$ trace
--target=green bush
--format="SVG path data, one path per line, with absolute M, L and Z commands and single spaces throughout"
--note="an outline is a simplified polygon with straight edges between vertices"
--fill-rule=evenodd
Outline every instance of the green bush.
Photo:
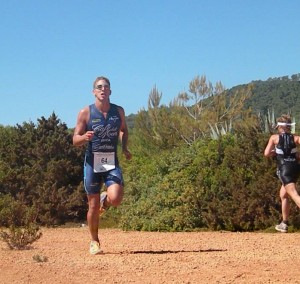
M 190 147 L 179 147 L 174 150 L 165 150 L 146 158 L 136 158 L 135 163 L 124 168 L 127 189 L 123 205 L 120 209 L 122 213 L 119 225 L 125 230 L 170 231 L 187 231 L 203 229 L 237 231 L 249 231 L 266 229 L 278 221 L 280 217 L 280 201 L 278 197 L 279 182 L 275 175 L 276 164 L 272 160 L 264 158 L 263 151 L 267 138 L 264 134 L 259 133 L 254 129 L 243 130 L 240 134 L 229 134 L 221 137 L 217 140 L 203 139 L 197 141 Z M 293 219 L 293 211 L 291 211 L 291 222 Z

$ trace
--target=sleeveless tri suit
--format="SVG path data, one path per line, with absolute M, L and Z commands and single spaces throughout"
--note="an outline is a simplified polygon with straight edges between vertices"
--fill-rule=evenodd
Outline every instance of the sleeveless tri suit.
M 118 106 L 114 104 L 110 104 L 110 108 L 106 117 L 96 108 L 95 104 L 89 105 L 90 117 L 85 131 L 93 131 L 94 135 L 92 140 L 88 144 L 85 155 L 84 170 L 84 181 L 85 191 L 89 194 L 99 193 L 104 182 L 107 187 L 113 183 L 123 184 L 122 172 L 119 166 L 119 163 L 117 155 L 117 148 L 121 123 L 121 117 L 118 110 Z
M 299 175 L 299 166 L 296 155 L 297 153 L 296 143 L 294 141 L 294 135 L 287 133 L 279 134 L 279 142 L 275 147 L 277 163 L 277 174 L 283 185 L 286 185 L 290 183 L 296 183 Z

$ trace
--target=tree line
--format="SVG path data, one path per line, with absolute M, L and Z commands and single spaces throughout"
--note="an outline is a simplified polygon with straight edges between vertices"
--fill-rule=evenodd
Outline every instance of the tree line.
M 119 156 L 125 179 L 125 196 L 122 205 L 116 209 L 112 208 L 104 215 L 104 219 L 117 220 L 116 225 L 125 230 L 174 231 L 202 229 L 240 231 L 259 230 L 269 228 L 280 219 L 279 182 L 275 174 L 275 161 L 263 157 L 263 151 L 274 122 L 265 112 L 256 110 L 257 104 L 249 106 L 249 101 L 254 100 L 259 86 L 253 83 L 226 91 L 220 81 L 214 85 L 204 76 L 197 76 L 190 82 L 188 92 L 179 93 L 168 105 L 161 105 L 162 94 L 155 85 L 149 94 L 148 108 L 140 111 L 131 119 L 130 136 L 130 148 L 134 158 L 128 163 Z M 39 225 L 48 226 L 61 225 L 67 222 L 83 222 L 86 218 L 87 203 L 82 183 L 84 148 L 76 148 L 72 146 L 72 129 L 69 129 L 54 113 L 48 118 L 41 117 L 36 124 L 29 122 L 14 126 L 0 126 L 0 226 L 21 222 L 26 214 Z M 292 204 L 291 213 L 291 222 L 296 230 L 300 224 L 297 208 Z M 293 76 L 294 80 L 278 80 L 289 84 L 300 83 Z M 268 92 L 265 97 L 275 95 Z M 283 108 L 274 110 L 280 112 Z

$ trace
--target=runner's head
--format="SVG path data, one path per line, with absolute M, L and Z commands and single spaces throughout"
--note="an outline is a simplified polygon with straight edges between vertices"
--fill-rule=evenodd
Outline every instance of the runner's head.
M 293 124 L 290 116 L 288 115 L 282 115 L 278 118 L 277 119 L 277 123 L 276 128 L 277 128 L 279 132 L 289 132 L 291 131 L 291 127 Z
M 104 80 L 108 85 L 110 88 L 110 81 L 107 77 L 101 76 L 99 77 L 97 77 L 94 82 L 93 85 L 93 89 L 97 88 L 98 83 L 100 80 Z

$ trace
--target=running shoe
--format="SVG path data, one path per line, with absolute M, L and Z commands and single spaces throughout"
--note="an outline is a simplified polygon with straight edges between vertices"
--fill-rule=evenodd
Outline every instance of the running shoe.
M 280 232 L 285 233 L 289 232 L 288 231 L 288 225 L 282 222 L 281 223 L 275 226 L 275 229 Z
M 109 206 L 108 206 L 106 201 L 107 197 L 107 192 L 105 191 L 101 193 L 100 196 L 100 205 L 99 214 L 100 216 L 103 215 L 106 210 L 108 210 Z
M 91 241 L 90 244 L 90 254 L 95 255 L 100 254 L 104 253 L 103 252 L 100 247 L 100 243 L 96 241 Z

